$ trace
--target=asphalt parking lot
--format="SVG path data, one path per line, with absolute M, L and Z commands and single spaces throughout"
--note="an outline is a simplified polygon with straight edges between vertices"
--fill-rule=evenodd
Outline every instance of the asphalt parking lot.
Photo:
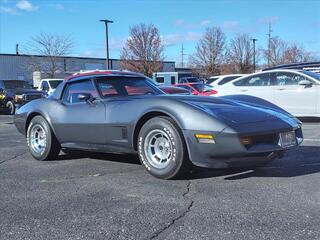
M 24 137 L 17 132 L 10 116 L 0 115 L 0 239 L 320 239 L 320 122 L 304 123 L 305 140 L 302 147 L 287 153 L 286 157 L 259 169 L 207 170 L 197 171 L 191 175 L 190 179 L 170 181 L 159 180 L 146 173 L 135 156 L 100 154 L 83 155 L 73 158 L 63 154 L 58 161 L 39 162 L 33 159 L 28 152 Z

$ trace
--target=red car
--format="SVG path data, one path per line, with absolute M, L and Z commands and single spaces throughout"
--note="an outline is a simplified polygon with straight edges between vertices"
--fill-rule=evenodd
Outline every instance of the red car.
M 172 86 L 160 86 L 162 85 L 158 86 L 161 90 L 168 94 L 177 94 L 188 95 L 192 94 L 191 91 L 184 88 Z
M 185 83 L 181 84 L 177 84 L 173 85 L 181 88 L 184 88 L 190 91 L 191 91 L 192 95 L 209 96 L 216 94 L 217 92 L 211 85 L 200 83 Z

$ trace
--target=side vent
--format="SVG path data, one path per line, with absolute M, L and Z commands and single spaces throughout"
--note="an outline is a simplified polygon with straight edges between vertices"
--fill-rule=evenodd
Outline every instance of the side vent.
M 123 127 L 122 128 L 122 139 L 128 139 L 128 137 L 127 128 Z

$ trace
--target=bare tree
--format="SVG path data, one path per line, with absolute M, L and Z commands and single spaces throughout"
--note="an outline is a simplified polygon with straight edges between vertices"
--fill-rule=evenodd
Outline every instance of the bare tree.
M 249 73 L 252 71 L 253 67 L 253 54 L 254 54 L 250 36 L 247 34 L 240 34 L 231 40 L 227 53 L 227 55 L 228 63 L 233 70 L 233 73 Z
M 264 56 L 267 61 L 269 57 L 269 62 L 270 66 L 274 66 L 276 65 L 283 64 L 283 55 L 287 48 L 288 43 L 284 41 L 278 37 L 273 37 L 270 41 L 270 45 L 269 50 L 264 50 Z
M 33 71 L 39 71 L 47 73 L 49 78 L 54 78 L 59 69 L 59 63 L 58 59 L 69 54 L 73 47 L 73 42 L 70 37 L 66 36 L 55 35 L 44 33 L 42 33 L 34 37 L 33 37 L 26 47 L 26 51 L 30 53 L 45 56 L 45 59 L 40 62 L 37 58 L 32 58 L 29 63 L 29 67 L 33 69 Z
M 311 61 L 315 60 L 311 53 L 306 51 L 305 51 L 303 47 L 298 45 L 295 42 L 287 47 L 283 54 L 283 58 L 282 60 L 284 64 L 294 63 L 298 63 Z
M 224 58 L 225 48 L 226 36 L 219 27 L 211 27 L 206 29 L 205 33 L 199 41 L 196 47 L 196 53 L 190 57 L 190 63 L 195 67 L 199 69 L 204 72 L 207 77 L 220 73 L 220 69 L 219 67 L 222 63 Z
M 120 55 L 122 68 L 128 70 L 142 73 L 148 76 L 151 76 L 153 72 L 161 71 L 162 67 L 162 62 L 164 58 L 163 54 L 164 50 L 164 46 L 160 36 L 159 30 L 152 24 L 138 24 L 130 27 L 130 35 L 126 42 L 126 43 L 122 50 Z
M 270 44 L 270 54 L 268 50 L 264 50 L 264 56 L 267 61 L 269 55 L 270 61 L 270 65 L 273 66 L 281 64 L 300 63 L 314 60 L 314 58 L 311 53 L 307 51 L 301 46 L 295 43 L 291 44 L 283 40 L 278 37 L 275 37 L 271 39 Z

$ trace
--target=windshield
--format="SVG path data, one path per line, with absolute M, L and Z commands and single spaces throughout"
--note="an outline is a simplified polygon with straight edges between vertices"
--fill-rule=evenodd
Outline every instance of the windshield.
M 20 80 L 7 80 L 3 81 L 4 83 L 4 87 L 7 89 L 15 89 L 19 88 L 28 89 L 32 89 L 32 88 L 27 82 Z
M 105 77 L 97 79 L 97 85 L 101 93 L 102 97 L 123 96 L 146 95 L 156 95 L 164 93 L 148 80 L 146 78 L 134 77 L 126 77 Z
M 208 84 L 212 83 L 218 79 L 220 78 L 218 77 L 212 77 L 207 80 L 207 84 Z
M 50 81 L 50 85 L 52 89 L 58 88 L 56 87 L 64 80 L 50 80 L 49 83 Z
M 303 73 L 319 81 L 320 81 L 320 74 L 314 72 L 308 71 L 300 71 Z
M 192 84 L 193 89 L 194 88 L 199 92 L 209 92 L 213 90 L 213 87 L 211 85 L 205 84 Z

